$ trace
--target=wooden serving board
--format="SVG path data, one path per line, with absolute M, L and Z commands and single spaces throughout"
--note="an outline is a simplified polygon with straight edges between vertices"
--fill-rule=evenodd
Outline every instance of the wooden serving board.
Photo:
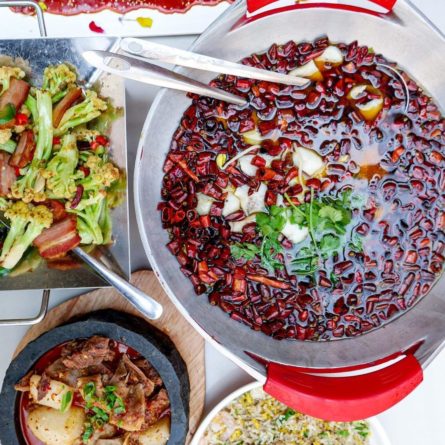
M 205 363 L 204 340 L 193 328 L 180 313 L 165 293 L 153 272 L 144 270 L 133 273 L 130 281 L 164 306 L 163 316 L 157 321 L 147 320 L 148 322 L 167 334 L 174 343 L 186 364 L 188 369 L 190 382 L 190 416 L 188 442 L 200 423 L 205 401 Z M 135 309 L 118 293 L 113 289 L 106 288 L 98 290 L 76 297 L 65 302 L 49 311 L 46 317 L 41 323 L 30 328 L 16 349 L 14 356 L 18 354 L 28 343 L 48 331 L 64 323 L 73 317 L 102 309 L 113 309 L 136 315 L 143 318 L 141 314 Z

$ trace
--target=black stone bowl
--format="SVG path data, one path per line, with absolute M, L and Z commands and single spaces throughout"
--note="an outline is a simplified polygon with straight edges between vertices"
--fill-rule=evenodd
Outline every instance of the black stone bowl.
M 43 354 L 64 342 L 76 339 L 99 335 L 121 342 L 134 349 L 150 362 L 162 378 L 169 396 L 171 407 L 171 429 L 168 445 L 183 445 L 187 436 L 189 421 L 189 401 L 190 393 L 189 380 L 186 366 L 171 340 L 163 333 L 140 318 L 124 313 L 112 310 L 101 310 L 84 316 L 71 319 L 65 324 L 51 330 L 29 343 L 11 363 L 6 373 L 0 396 L 0 444 L 5 445 L 25 444 L 18 414 L 18 405 L 19 395 L 14 388 L 15 383 L 31 369 Z

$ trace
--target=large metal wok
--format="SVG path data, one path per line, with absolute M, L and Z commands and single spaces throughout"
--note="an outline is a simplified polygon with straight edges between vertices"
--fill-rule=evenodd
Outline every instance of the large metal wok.
M 156 207 L 161 198 L 162 166 L 174 132 L 183 112 L 191 103 L 185 94 L 164 90 L 156 98 L 145 123 L 138 152 L 135 175 L 135 198 L 138 222 L 144 246 L 151 263 L 168 294 L 198 331 L 259 380 L 266 380 L 264 389 L 287 404 L 312 415 L 333 420 L 352 420 L 376 414 L 395 404 L 413 390 L 422 381 L 422 368 L 426 367 L 442 347 L 445 339 L 445 282 L 443 277 L 428 295 L 407 313 L 383 327 L 359 337 L 331 342 L 277 341 L 231 320 L 223 311 L 208 304 L 206 296 L 197 297 L 190 282 L 181 273 L 175 257 L 164 247 L 169 237 L 162 227 Z M 274 42 L 310 40 L 326 33 L 332 41 L 348 42 L 356 39 L 401 64 L 435 99 L 443 109 L 445 105 L 445 86 L 443 82 L 445 38 L 428 20 L 407 1 L 400 1 L 386 14 L 334 4 L 305 4 L 272 9 L 270 5 L 255 13 L 256 8 L 270 4 L 270 0 L 247 1 L 250 13 L 246 14 L 246 3 L 238 1 L 193 44 L 192 51 L 234 61 L 267 48 Z M 213 75 L 194 71 L 193 76 L 202 81 L 209 81 Z M 373 2 L 389 8 L 396 2 L 381 0 Z M 189 69 L 180 71 L 190 76 Z

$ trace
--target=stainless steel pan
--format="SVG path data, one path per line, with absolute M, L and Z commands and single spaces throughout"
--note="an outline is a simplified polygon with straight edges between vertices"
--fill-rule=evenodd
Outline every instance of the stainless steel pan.
M 116 107 L 122 107 L 125 111 L 125 92 L 123 79 L 99 72 L 85 63 L 80 53 L 87 49 L 107 49 L 113 44 L 114 39 L 100 38 L 52 39 L 44 38 L 30 40 L 0 40 L 0 63 L 19 63 L 30 75 L 33 82 L 39 84 L 44 68 L 49 65 L 67 61 L 77 68 L 80 78 L 91 81 L 100 91 L 103 96 L 109 97 Z M 0 291 L 9 291 L 105 287 L 109 284 L 89 267 L 83 264 L 79 269 L 64 271 L 50 269 L 43 264 L 37 269 L 17 277 L 0 277 Z M 114 245 L 100 250 L 100 255 L 106 265 L 123 278 L 128 279 L 130 272 L 128 211 L 127 191 L 125 191 L 125 198 L 123 204 L 112 212 Z M 113 160 L 126 175 L 127 169 L 125 114 L 111 123 L 110 134 Z M 49 291 L 44 291 L 41 311 L 37 316 L 31 319 L 1 320 L 5 324 L 35 324 L 43 318 L 47 306 Z M 0 299 L 1 306 L 7 304 L 4 299 L 12 297 L 10 293 Z M 41 28 L 44 32 L 43 21 Z
M 190 282 L 181 273 L 175 257 L 164 247 L 169 238 L 163 228 L 156 207 L 161 198 L 162 166 L 174 132 L 184 111 L 191 102 L 184 94 L 163 90 L 157 97 L 147 118 L 141 138 L 135 172 L 135 196 L 137 217 L 144 246 L 150 261 L 168 294 L 199 332 L 255 377 L 266 382 L 266 390 L 290 405 L 313 415 L 334 420 L 349 420 L 366 417 L 382 411 L 403 398 L 422 380 L 422 371 L 445 344 L 445 278 L 441 279 L 429 294 L 407 313 L 383 327 L 359 337 L 331 342 L 276 341 L 235 322 L 219 309 L 209 305 L 206 297 L 197 297 Z M 235 62 L 254 52 L 265 50 L 274 42 L 311 40 L 325 33 L 331 40 L 348 42 L 356 39 L 395 60 L 426 88 L 440 106 L 445 109 L 445 85 L 443 81 L 445 37 L 408 1 L 398 1 L 391 13 L 383 14 L 336 5 L 302 4 L 246 16 L 246 2 L 238 1 L 193 44 L 192 51 Z M 326 377 L 326 373 L 350 371 L 360 369 L 358 376 Z M 267 4 L 270 0 L 249 0 L 249 10 Z M 198 80 L 208 82 L 213 75 L 204 73 L 193 73 Z M 374 1 L 390 7 L 394 0 Z M 384 369 L 376 370 L 370 367 L 377 364 Z M 189 70 L 181 69 L 180 73 L 189 74 Z

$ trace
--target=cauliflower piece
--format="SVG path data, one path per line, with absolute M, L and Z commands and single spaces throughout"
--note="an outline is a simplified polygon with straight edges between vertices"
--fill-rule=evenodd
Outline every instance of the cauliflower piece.
M 0 129 L 0 145 L 3 144 L 4 144 L 10 140 L 12 136 L 12 130 L 8 128 L 4 129 Z
M 0 95 L 4 93 L 9 87 L 11 78 L 23 79 L 25 76 L 25 72 L 19 68 L 18 67 L 2 66 L 0 68 L 0 86 L 1 84 L 2 88 L 0 91 Z

